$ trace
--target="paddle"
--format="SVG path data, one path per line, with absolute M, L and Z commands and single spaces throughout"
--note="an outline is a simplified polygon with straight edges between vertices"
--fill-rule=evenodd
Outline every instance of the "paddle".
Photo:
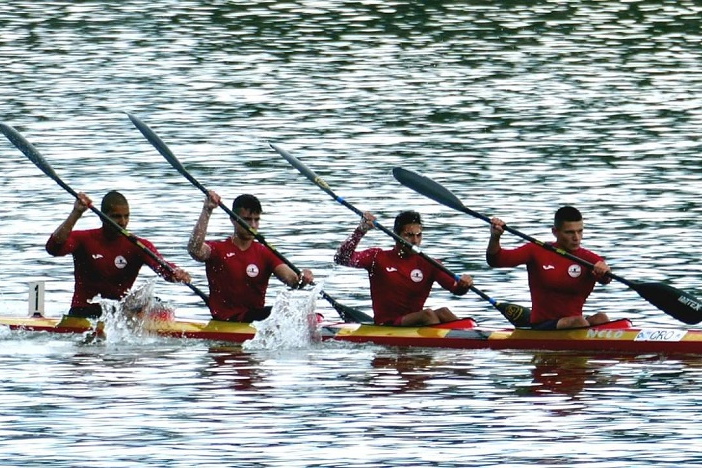
M 179 172 L 198 189 L 208 196 L 208 189 L 204 186 L 193 176 L 189 173 L 159 136 L 154 132 L 142 121 L 137 117 L 131 114 L 127 114 L 129 118 L 136 127 L 143 135 L 175 169 Z M 240 225 L 253 235 L 259 242 L 268 248 L 281 260 L 299 276 L 300 270 L 285 257 L 272 245 L 267 242 L 263 235 L 254 229 L 243 219 L 231 210 L 220 201 L 219 206 L 221 208 Z M 373 322 L 373 318 L 363 312 L 341 304 L 322 290 L 321 292 L 322 297 L 328 301 L 334 308 L 342 319 L 346 322 L 368 323 Z
M 338 202 L 360 216 L 363 216 L 363 212 L 341 197 L 337 196 L 330 188 L 328 184 L 298 159 L 293 156 L 285 150 L 274 144 L 270 143 L 270 146 L 286 159 L 290 164 L 311 181 Z M 526 327 L 530 326 L 530 310 L 517 304 L 507 303 L 501 303 L 491 298 L 474 286 L 469 289 L 491 304 L 496 308 L 516 327 Z M 379 229 L 424 258 L 434 266 L 454 277 L 459 282 L 460 276 L 454 273 L 442 264 L 422 252 L 418 247 L 413 245 L 391 230 L 384 227 L 376 220 L 373 224 Z
M 76 198 L 78 199 L 79 195 L 59 177 L 50 165 L 33 145 L 26 140 L 19 132 L 12 127 L 0 122 L 0 130 L 10 141 L 16 147 L 23 153 L 40 169 L 60 186 Z M 175 269 L 159 256 L 144 245 L 138 238 L 128 231 L 120 226 L 109 217 L 91 204 L 88 208 L 102 219 L 102 220 L 113 228 L 118 231 L 158 263 L 163 268 L 173 274 Z M 184 283 L 207 303 L 208 301 L 208 296 L 191 283 Z
M 631 288 L 650 303 L 671 316 L 687 324 L 696 324 L 702 321 L 702 302 L 691 295 L 663 283 L 631 281 L 610 272 L 609 276 Z M 402 168 L 397 167 L 393 169 L 393 176 L 402 184 L 429 198 L 456 210 L 460 211 L 490 223 L 490 218 L 468 208 L 450 191 L 430 178 Z M 508 226 L 504 226 L 505 230 L 526 240 L 574 261 L 588 268 L 593 269 L 593 264 L 551 244 L 545 243 Z

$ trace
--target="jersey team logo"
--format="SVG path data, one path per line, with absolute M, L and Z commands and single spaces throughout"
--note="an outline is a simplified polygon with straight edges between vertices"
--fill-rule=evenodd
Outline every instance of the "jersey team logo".
M 259 269 L 255 264 L 251 264 L 246 267 L 246 272 L 249 277 L 253 278 L 258 276 L 259 274 Z
M 420 283 L 423 279 L 423 275 L 422 271 L 418 269 L 411 270 L 410 277 L 413 282 Z
M 575 278 L 580 277 L 582 273 L 582 268 L 581 266 L 577 264 L 573 264 L 568 267 L 568 273 L 570 277 Z
M 122 255 L 115 257 L 114 262 L 115 266 L 119 269 L 123 269 L 127 266 L 127 262 L 125 258 Z

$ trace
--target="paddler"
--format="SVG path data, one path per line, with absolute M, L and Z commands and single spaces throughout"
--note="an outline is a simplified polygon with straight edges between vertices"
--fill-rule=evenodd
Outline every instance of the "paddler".
M 274 275 L 282 282 L 291 287 L 305 286 L 313 282 L 314 277 L 310 269 L 303 269 L 299 275 L 286 264 L 267 247 L 257 241 L 251 231 L 232 218 L 235 232 L 224 240 L 205 240 L 209 219 L 214 209 L 220 205 L 221 197 L 215 192 L 210 190 L 204 201 L 202 210 L 193 230 L 188 245 L 188 251 L 193 259 L 205 263 L 210 293 L 209 307 L 213 318 L 218 320 L 238 322 L 249 322 L 263 320 L 270 315 L 271 306 L 265 306 L 265 298 L 270 276 Z M 260 223 L 262 208 L 259 200 L 253 194 L 239 195 L 233 202 L 232 212 L 242 219 L 252 230 L 257 231 Z
M 372 248 L 357 252 L 356 249 L 364 235 L 374 227 L 375 216 L 369 212 L 364 212 L 360 223 L 353 232 L 341 245 L 336 252 L 334 260 L 338 265 L 367 269 L 370 282 L 370 291 L 374 314 L 374 322 L 379 325 L 404 326 L 415 326 L 434 325 L 459 319 L 448 307 L 434 308 L 425 307 L 425 303 L 435 282 L 445 289 L 457 295 L 464 295 L 472 285 L 473 281 L 470 275 L 463 274 L 458 281 L 398 240 L 392 249 Z M 396 216 L 392 231 L 413 246 L 419 247 L 422 241 L 423 229 L 421 215 L 415 211 L 403 211 Z
M 584 228 L 583 217 L 579 210 L 571 206 L 563 206 L 556 211 L 552 228 L 552 233 L 557 240 L 552 244 L 556 249 L 561 249 L 594 265 L 591 271 L 574 261 L 531 242 L 525 244 L 515 249 L 502 249 L 500 242 L 500 238 L 504 232 L 505 222 L 498 218 L 491 218 L 490 237 L 486 252 L 487 263 L 494 267 L 513 267 L 526 264 L 532 303 L 531 316 L 532 328 L 541 330 L 585 327 L 601 324 L 609 321 L 608 317 L 603 311 L 587 317 L 583 317 L 583 306 L 593 289 L 596 282 L 602 284 L 608 284 L 612 278 L 606 274 L 611 270 L 602 257 L 581 247 Z
M 76 224 L 86 210 L 93 204 L 87 194 L 80 192 L 68 217 L 51 235 L 46 245 L 47 252 L 54 256 L 64 256 L 69 254 L 73 255 L 75 284 L 73 297 L 68 315 L 89 318 L 98 318 L 103 314 L 100 303 L 90 303 L 97 295 L 107 299 L 118 300 L 124 297 L 133 285 L 144 263 L 169 282 L 181 282 L 190 283 L 190 274 L 170 263 L 172 272 L 162 266 L 108 222 L 104 221 L 101 228 L 86 230 L 73 230 Z M 110 191 L 102 199 L 100 211 L 122 228 L 126 229 L 130 215 L 129 205 L 126 198 L 118 191 Z M 142 245 L 160 257 L 161 255 L 149 240 L 138 238 Z

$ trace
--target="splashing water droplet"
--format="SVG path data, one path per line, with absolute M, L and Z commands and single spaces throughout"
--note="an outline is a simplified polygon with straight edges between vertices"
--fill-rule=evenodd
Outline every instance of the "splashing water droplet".
M 315 311 L 316 300 L 322 288 L 320 283 L 311 291 L 297 291 L 285 290 L 276 297 L 270 316 L 266 320 L 253 322 L 252 326 L 257 330 L 255 337 L 243 343 L 242 347 L 247 350 L 276 349 L 305 349 L 316 343 L 320 342 L 321 338 L 318 331 L 317 318 Z

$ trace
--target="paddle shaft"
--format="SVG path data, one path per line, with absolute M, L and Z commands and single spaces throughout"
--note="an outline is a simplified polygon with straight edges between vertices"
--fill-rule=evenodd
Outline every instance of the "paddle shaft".
M 129 118 L 136 127 L 142 134 L 176 170 L 180 173 L 197 188 L 209 197 L 209 190 L 187 171 L 167 145 L 162 140 L 148 125 L 132 114 L 127 114 Z M 242 218 L 220 201 L 218 206 L 262 244 L 299 276 L 302 272 L 290 261 L 272 245 L 258 231 L 252 227 Z M 322 297 L 330 303 L 337 311 L 344 320 L 351 319 L 358 322 L 368 322 L 373 320 L 373 318 L 362 312 L 343 305 L 339 303 L 325 292 L 321 291 Z
M 79 194 L 74 190 L 59 177 L 50 165 L 34 146 L 30 143 L 16 130 L 12 127 L 5 124 L 0 124 L 0 129 L 11 142 L 22 152 L 40 169 L 60 186 L 77 199 L 80 199 Z M 123 235 L 159 264 L 163 268 L 173 274 L 175 271 L 172 266 L 146 246 L 134 235 L 120 226 L 113 220 L 91 204 L 87 207 L 106 223 Z M 207 295 L 191 283 L 184 283 L 207 303 L 209 299 Z
M 491 219 L 487 216 L 473 210 L 466 206 L 451 192 L 436 182 L 429 178 L 401 168 L 394 168 L 393 173 L 400 182 L 438 202 L 482 220 L 492 225 Z M 527 241 L 538 245 L 557 254 L 574 261 L 590 269 L 594 269 L 594 264 L 586 260 L 576 256 L 565 250 L 557 247 L 552 244 L 543 242 L 505 224 L 503 227 L 505 231 L 513 234 Z M 607 272 L 608 275 L 628 286 L 633 287 L 634 283 L 613 273 Z
M 209 190 L 187 171 L 174 154 L 161 138 L 142 121 L 137 117 L 131 114 L 127 114 L 130 119 L 145 137 L 171 165 L 197 188 L 209 197 Z M 257 240 L 268 248 L 282 261 L 298 275 L 301 271 L 284 256 L 272 245 L 255 229 L 249 225 L 246 221 L 220 201 L 218 206 L 240 225 L 250 233 Z
M 538 245 L 543 248 L 574 261 L 590 269 L 594 269 L 594 264 L 574 255 L 563 249 L 559 248 L 552 244 L 541 241 L 526 234 L 505 224 L 503 228 L 505 231 L 513 234 L 527 241 Z M 460 211 L 485 221 L 489 224 L 492 224 L 491 219 L 484 215 L 476 212 L 467 207 L 463 206 Z M 607 272 L 606 275 L 611 277 L 616 280 L 621 282 L 626 285 L 631 287 L 635 285 L 630 281 L 611 272 Z
M 274 144 L 269 143 L 271 147 L 275 150 L 300 172 L 311 181 L 329 195 L 336 201 L 360 216 L 363 216 L 363 212 L 343 198 L 338 196 L 328 185 L 323 179 L 318 176 L 310 169 L 306 165 L 282 148 Z M 454 273 L 442 264 L 424 253 L 416 246 L 412 244 L 391 230 L 385 227 L 376 220 L 372 223 L 379 229 L 390 236 L 398 242 L 418 254 L 431 263 L 435 267 L 452 276 L 457 282 L 460 281 L 460 276 Z M 469 289 L 494 306 L 498 307 L 498 302 L 491 298 L 475 287 L 471 285 Z
M 695 324 L 702 321 L 702 302 L 691 295 L 670 286 L 661 283 L 651 282 L 630 281 L 609 271 L 607 275 L 631 288 L 646 300 L 666 313 L 688 324 Z M 393 174 L 400 183 L 444 205 L 491 223 L 489 218 L 465 206 L 451 191 L 429 178 L 402 168 L 397 167 L 393 169 Z M 505 225 L 505 230 L 539 246 L 583 265 L 590 269 L 594 268 L 593 264 L 551 244 L 544 243 L 515 229 Z

